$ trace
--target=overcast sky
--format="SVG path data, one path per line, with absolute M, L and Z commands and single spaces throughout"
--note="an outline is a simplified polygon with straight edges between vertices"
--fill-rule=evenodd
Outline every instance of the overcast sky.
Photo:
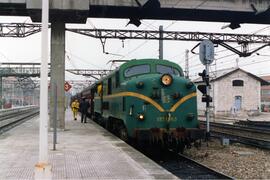
M 129 59 L 152 58 L 158 58 L 158 41 L 154 40 L 126 40 L 123 42 L 119 40 L 108 39 L 105 46 L 105 50 L 112 54 L 104 54 L 101 45 L 100 40 L 66 31 L 66 69 L 105 69 L 116 68 L 110 64 L 107 64 L 109 60 L 116 59 Z M 126 26 L 128 19 L 88 19 L 86 25 L 68 24 L 67 27 L 84 28 L 103 28 L 153 30 L 158 30 L 159 26 L 163 25 L 165 30 L 172 31 L 190 31 L 226 33 L 253 33 L 270 35 L 270 29 L 269 25 L 241 24 L 241 28 L 234 30 L 227 28 L 222 30 L 221 27 L 227 23 L 190 22 L 192 21 L 171 21 L 149 20 L 143 20 L 141 26 L 138 28 L 132 25 Z M 0 49 L 0 62 L 41 62 L 41 32 L 25 38 L 1 38 Z M 245 70 L 258 75 L 270 74 L 270 48 L 267 47 L 257 53 L 261 55 L 253 55 L 247 58 L 239 58 L 239 66 Z M 172 41 L 164 41 L 164 58 L 177 63 L 184 69 L 184 65 L 185 49 L 191 50 L 198 42 Z M 236 59 L 239 57 L 232 52 L 220 47 L 215 48 L 217 63 L 211 67 L 212 70 L 232 67 L 236 67 Z M 193 76 L 203 69 L 198 56 L 190 53 L 190 75 Z M 31 23 L 30 17 L 0 17 L 0 22 L 24 22 Z M 66 79 L 85 79 L 87 78 L 66 73 Z M 239 44 L 234 43 L 229 44 L 235 48 Z M 252 49 L 259 45 L 249 47 Z

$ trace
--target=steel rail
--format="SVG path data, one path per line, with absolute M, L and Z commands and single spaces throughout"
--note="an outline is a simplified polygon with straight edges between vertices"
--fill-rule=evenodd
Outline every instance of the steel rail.
M 174 158 L 171 160 L 165 160 L 165 162 L 159 163 L 159 160 L 156 159 L 154 153 L 158 148 L 154 148 L 150 150 L 150 151 L 142 147 L 136 147 L 134 143 L 128 144 L 145 155 L 149 158 L 156 162 L 162 167 L 181 179 L 234 179 L 234 178 L 217 171 L 200 163 L 174 151 L 175 150 L 167 149 L 165 150 L 165 154 L 168 154 L 173 155 Z M 161 158 L 164 154 L 163 152 L 158 158 Z M 113 134 L 117 136 L 114 132 Z
M 265 128 L 269 130 L 270 130 L 270 121 L 253 121 L 247 120 L 249 121 L 244 121 L 240 120 L 242 121 L 238 121 L 234 123 L 235 125 L 244 126 L 252 127 L 259 128 L 257 127 L 261 128 Z
M 210 130 L 211 136 L 220 138 L 224 137 L 229 139 L 234 142 L 238 142 L 244 144 L 253 146 L 266 149 L 270 149 L 270 133 L 269 129 L 265 128 L 257 127 L 249 127 L 236 125 L 232 125 L 219 123 L 215 123 L 211 122 L 210 125 Z M 203 128 L 205 128 L 205 123 L 206 122 L 202 121 L 200 122 Z
M 190 165 L 199 167 L 200 168 L 204 171 L 207 172 L 213 176 L 214 176 L 214 179 L 234 179 L 234 178 L 224 174 L 224 173 L 219 172 L 214 169 L 211 168 L 203 164 L 188 157 L 182 154 L 178 154 L 179 158 L 180 158 L 188 162 L 189 164 L 190 162 Z M 202 177 L 197 177 L 198 179 Z
M 239 136 L 225 133 L 221 132 L 211 131 L 211 136 L 213 137 L 220 138 L 225 137 L 230 139 L 230 141 L 234 142 L 238 142 L 242 144 L 243 144 L 260 148 L 265 149 L 270 149 L 270 141 L 265 140 L 261 139 L 252 138 L 244 137 Z
M 162 163 L 159 163 L 162 167 L 166 169 L 173 174 L 178 177 L 182 179 L 234 179 L 234 178 L 217 171 L 192 159 L 182 154 L 180 154 L 172 150 L 168 149 L 168 153 L 172 155 L 173 155 L 174 159 L 168 160 Z
M 9 113 L 5 113 L 7 114 L 0 115 L 0 121 L 1 121 L 15 117 L 19 115 L 25 114 L 25 113 L 33 111 L 30 109 L 30 110 L 18 111 L 14 113 L 15 112 Z
M 23 112 L 15 113 L 16 116 L 15 117 L 13 116 L 10 118 L 5 118 L 5 119 L 0 121 L 0 134 L 7 131 L 16 126 L 37 115 L 38 115 L 39 111 L 37 108 L 33 108 L 35 109 L 29 110 L 31 111 L 27 110 Z
M 270 135 L 270 133 L 269 128 L 258 127 L 248 126 L 234 125 L 219 123 L 211 122 L 209 123 L 213 126 L 211 127 L 218 127 L 222 128 L 235 130 L 249 132 L 263 134 L 261 133 L 268 135 Z M 205 121 L 200 121 L 201 124 L 205 125 Z

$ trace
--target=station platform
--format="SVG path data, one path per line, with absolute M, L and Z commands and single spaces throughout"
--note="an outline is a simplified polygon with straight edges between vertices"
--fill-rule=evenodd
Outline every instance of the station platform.
M 78 121 L 73 121 L 71 112 L 67 109 L 66 116 L 66 130 L 58 132 L 57 136 L 58 140 L 56 147 L 56 151 L 53 151 L 52 136 L 52 132 L 49 132 L 49 162 L 52 167 L 52 179 L 178 179 L 174 175 L 161 167 L 157 164 L 110 133 L 92 121 L 88 119 L 88 123 L 83 124 Z M 5 133 L 0 136 L 0 179 L 34 179 L 34 165 L 38 162 L 39 142 L 39 118 L 36 117 Z

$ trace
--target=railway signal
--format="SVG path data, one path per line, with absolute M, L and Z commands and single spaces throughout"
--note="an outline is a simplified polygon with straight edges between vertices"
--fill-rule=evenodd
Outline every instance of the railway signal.
M 203 93 L 202 102 L 206 102 L 206 111 L 205 113 L 207 126 L 206 139 L 208 140 L 210 137 L 210 128 L 209 124 L 210 114 L 210 102 L 212 102 L 212 98 L 210 96 L 210 89 L 209 70 L 209 65 L 213 62 L 214 58 L 214 44 L 209 40 L 203 40 L 200 44 L 200 52 L 199 54 L 200 60 L 205 67 L 205 71 L 204 69 L 202 73 L 199 73 L 199 76 L 201 76 L 206 85 L 200 86 L 199 90 L 203 90 L 201 92 Z

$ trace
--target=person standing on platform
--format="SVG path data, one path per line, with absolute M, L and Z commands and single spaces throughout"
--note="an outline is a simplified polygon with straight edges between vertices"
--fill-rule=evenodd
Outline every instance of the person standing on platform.
M 86 117 L 89 106 L 89 102 L 87 100 L 86 102 L 86 98 L 83 98 L 83 100 L 81 104 L 80 103 L 81 118 L 81 123 L 86 123 L 86 118 L 88 117 Z
M 77 116 L 80 104 L 78 100 L 76 99 L 72 102 L 71 106 L 73 113 L 74 120 L 77 120 Z

